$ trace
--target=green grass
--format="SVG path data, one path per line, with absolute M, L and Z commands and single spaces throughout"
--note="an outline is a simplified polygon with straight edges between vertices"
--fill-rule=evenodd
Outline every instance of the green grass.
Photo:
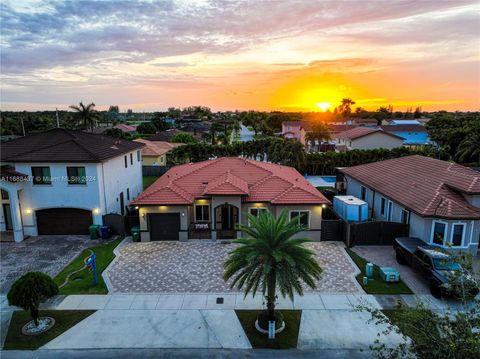
M 85 269 L 71 276 L 70 281 L 67 285 L 60 289 L 60 294 L 70 295 L 71 294 L 106 294 L 108 291 L 101 274 L 115 257 L 113 251 L 116 246 L 120 243 L 122 239 L 117 239 L 110 242 L 89 248 L 96 254 L 98 284 L 94 287 L 93 280 L 93 273 L 87 269 Z M 60 286 L 65 280 L 68 274 L 83 267 L 84 263 L 84 259 L 90 255 L 90 250 L 85 250 L 78 256 L 57 275 L 53 280 Z M 79 278 L 76 280 L 72 280 L 75 278 Z
M 44 345 L 69 329 L 96 311 L 90 310 L 67 310 L 63 311 L 47 310 L 40 311 L 40 316 L 47 316 L 55 318 L 55 324 L 51 329 L 46 332 L 36 336 L 26 336 L 21 333 L 21 330 L 24 325 L 31 320 L 29 313 L 22 311 L 14 311 L 10 323 L 7 333 L 4 348 L 6 350 L 34 350 Z
M 253 348 L 261 348 L 282 349 L 297 348 L 298 335 L 301 317 L 301 310 L 282 310 L 280 311 L 283 315 L 286 326 L 283 332 L 276 335 L 276 338 L 272 340 L 268 339 L 267 334 L 263 334 L 257 331 L 255 327 L 255 322 L 258 316 L 263 311 L 259 310 L 235 310 L 236 314 Z
M 363 277 L 366 276 L 365 270 L 365 266 L 368 262 L 353 251 L 347 247 L 346 251 L 358 267 L 360 269 L 361 273 L 355 277 L 357 281 L 368 294 L 413 294 L 409 287 L 400 279 L 400 281 L 396 283 L 387 283 L 382 280 L 380 276 L 380 267 L 374 264 L 373 279 L 369 279 L 368 285 L 363 285 Z
M 155 176 L 144 176 L 143 179 L 143 188 L 144 190 L 148 188 L 152 183 L 156 181 L 159 177 Z

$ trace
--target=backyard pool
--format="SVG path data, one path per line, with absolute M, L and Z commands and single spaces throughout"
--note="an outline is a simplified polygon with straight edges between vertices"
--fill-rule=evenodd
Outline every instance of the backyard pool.
M 305 176 L 305 179 L 310 182 L 313 186 L 318 187 L 328 187 L 335 188 L 336 176 Z

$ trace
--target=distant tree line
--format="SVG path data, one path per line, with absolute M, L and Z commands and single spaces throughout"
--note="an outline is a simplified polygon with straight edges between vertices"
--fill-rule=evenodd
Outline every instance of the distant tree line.
M 417 154 L 447 160 L 449 155 L 433 148 L 429 148 L 422 150 L 414 150 L 403 147 L 390 150 L 385 149 L 363 150 L 354 150 L 341 153 L 335 152 L 307 153 L 299 141 L 278 137 L 270 137 L 257 140 L 226 145 L 190 144 L 176 148 L 169 153 L 168 158 L 169 166 L 191 162 L 197 162 L 224 156 L 240 156 L 261 161 L 267 160 L 273 163 L 294 167 L 301 173 L 311 175 L 334 175 L 336 167 L 346 167 Z

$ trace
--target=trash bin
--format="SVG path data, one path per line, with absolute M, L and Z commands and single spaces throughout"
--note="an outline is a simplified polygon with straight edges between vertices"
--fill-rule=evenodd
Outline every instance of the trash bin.
M 110 227 L 108 226 L 101 226 L 100 228 L 101 238 L 104 239 L 108 239 L 109 237 Z
M 99 235 L 99 230 L 101 226 L 99 225 L 93 225 L 89 226 L 90 239 L 98 239 Z
M 131 233 L 133 242 L 140 242 L 140 230 L 139 226 L 133 226 L 131 229 Z

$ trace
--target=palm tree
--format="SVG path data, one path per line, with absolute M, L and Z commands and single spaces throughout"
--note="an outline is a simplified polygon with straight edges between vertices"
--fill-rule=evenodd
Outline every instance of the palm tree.
M 345 122 L 346 130 L 347 128 L 347 123 L 346 119 L 350 116 L 351 112 L 351 106 L 355 104 L 355 103 L 356 102 L 349 98 L 344 98 L 343 100 L 342 98 L 341 104 L 339 107 L 339 111 L 343 118 L 344 118 Z
M 324 123 L 320 122 L 319 123 L 315 123 L 312 127 L 312 131 L 308 132 L 306 135 L 305 139 L 311 143 L 319 142 L 318 143 L 318 149 L 316 150 L 319 150 L 321 142 L 330 140 L 331 139 L 330 132 L 328 128 Z
M 312 289 L 316 287 L 315 280 L 319 279 L 322 270 L 315 259 L 313 251 L 305 248 L 303 244 L 312 241 L 306 238 L 291 238 L 305 229 L 297 220 L 288 220 L 288 213 L 285 209 L 276 219 L 268 210 L 257 217 L 248 214 L 249 226 L 239 224 L 239 229 L 248 236 L 234 241 L 240 245 L 229 253 L 229 257 L 224 265 L 224 280 L 227 281 L 234 276 L 229 288 L 244 289 L 246 297 L 250 292 L 254 296 L 260 290 L 266 299 L 268 317 L 269 321 L 276 321 L 275 306 L 278 288 L 283 297 L 288 296 L 292 301 L 294 292 L 303 295 L 302 281 Z
M 83 124 L 85 128 L 90 128 L 92 132 L 94 128 L 96 119 L 97 119 L 97 113 L 95 109 L 94 110 L 95 104 L 91 103 L 87 105 L 85 105 L 81 101 L 78 106 L 76 105 L 72 105 L 68 107 L 78 112 L 77 113 L 78 117 Z
M 458 161 L 464 163 L 480 163 L 480 145 L 479 147 L 480 139 L 480 125 L 475 126 L 477 127 L 471 126 L 471 130 L 467 135 L 464 140 L 460 143 L 457 149 L 455 156 Z

